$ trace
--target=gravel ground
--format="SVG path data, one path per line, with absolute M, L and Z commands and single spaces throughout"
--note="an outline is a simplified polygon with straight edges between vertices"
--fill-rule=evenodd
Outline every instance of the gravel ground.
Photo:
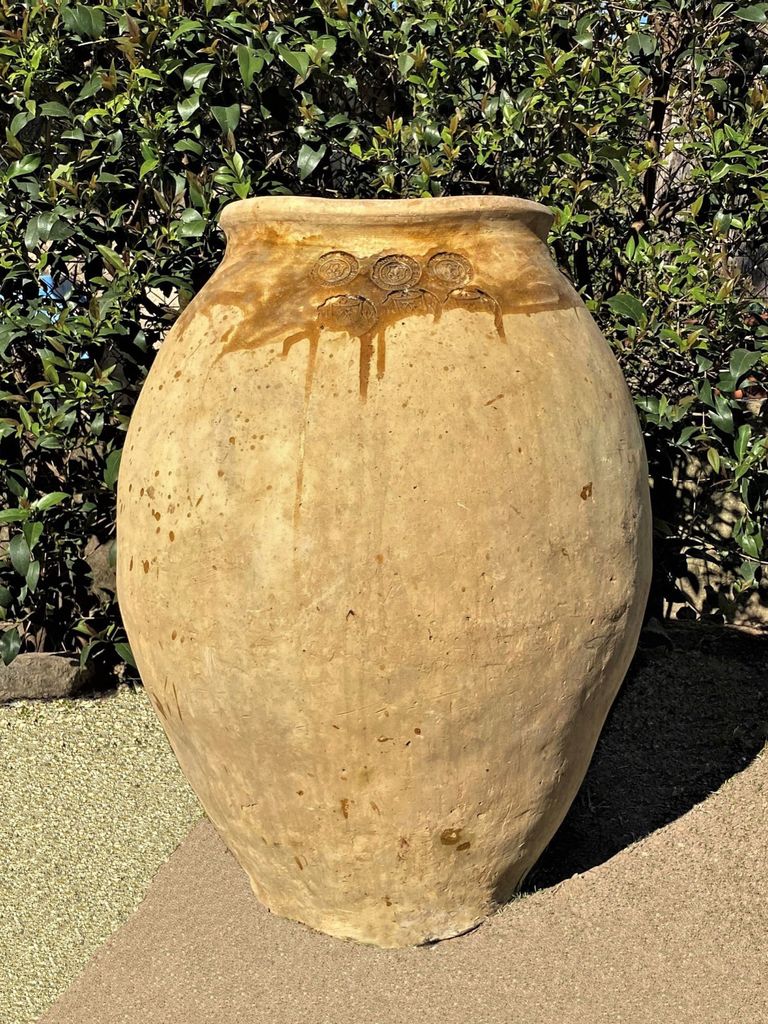
M 72 701 L 18 702 L 0 707 L 0 1015 L 0 1024 L 30 1024 L 69 985 L 100 945 L 130 914 L 141 901 L 152 877 L 203 812 L 183 777 L 143 690 L 124 685 L 109 695 Z

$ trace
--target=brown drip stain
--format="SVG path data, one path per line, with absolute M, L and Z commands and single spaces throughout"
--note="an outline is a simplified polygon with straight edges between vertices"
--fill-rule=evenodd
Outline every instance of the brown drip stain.
M 142 562 L 143 569 L 145 574 L 149 572 L 150 564 L 150 563 L 147 559 Z
M 370 805 L 372 809 L 375 813 L 379 815 L 381 814 L 380 810 L 378 806 L 374 801 L 370 801 Z
M 367 400 L 371 366 L 374 350 L 372 337 L 369 332 L 360 336 L 360 358 L 359 381 L 360 396 L 364 401 Z
M 385 331 L 380 331 L 377 336 L 376 352 L 377 356 L 377 380 L 383 379 L 386 367 L 386 335 Z
M 281 358 L 288 358 L 296 344 L 308 342 L 302 423 L 298 454 L 293 517 L 294 529 L 300 523 L 304 476 L 304 451 L 311 396 L 321 333 L 344 334 L 359 341 L 359 400 L 367 402 L 375 352 L 376 380 L 383 380 L 386 370 L 386 331 L 391 325 L 414 316 L 430 316 L 436 324 L 444 313 L 457 309 L 492 315 L 499 341 L 505 344 L 504 313 L 531 313 L 575 307 L 579 302 L 578 296 L 552 265 L 544 246 L 522 244 L 517 273 L 501 284 L 487 279 L 466 254 L 435 246 L 417 255 L 387 250 L 365 257 L 340 250 L 324 250 L 315 244 L 307 246 L 307 261 L 303 266 L 293 263 L 282 268 L 276 280 L 267 274 L 263 283 L 256 278 L 244 304 L 242 289 L 225 283 L 238 277 L 252 262 L 251 254 L 231 261 L 229 274 L 208 284 L 208 319 L 212 326 L 221 305 L 239 310 L 242 317 L 225 332 L 215 362 L 230 353 L 254 350 L 282 341 Z M 279 244 L 284 241 L 279 230 L 262 229 L 265 242 Z M 229 436 L 229 445 L 235 445 L 236 437 Z
M 349 806 L 350 802 L 349 799 L 343 798 L 340 801 L 341 811 L 344 818 L 348 820 L 349 814 Z
M 298 856 L 294 856 L 294 860 L 298 866 L 300 870 L 304 871 L 304 867 L 301 862 L 301 861 Z
M 307 376 L 310 388 L 320 333 L 324 330 L 360 339 L 359 393 L 362 401 L 367 398 L 375 349 L 377 379 L 383 379 L 386 369 L 386 328 L 411 316 L 430 316 L 437 323 L 444 313 L 458 308 L 492 315 L 499 341 L 506 342 L 503 314 L 532 313 L 575 307 L 579 301 L 574 291 L 550 263 L 545 249 L 523 245 L 516 274 L 501 284 L 488 280 L 466 254 L 435 247 L 415 255 L 388 250 L 365 257 L 338 250 L 324 251 L 313 245 L 305 267 L 299 269 L 295 264 L 285 267 L 277 280 L 254 288 L 245 307 L 241 290 L 216 281 L 209 286 L 210 320 L 216 315 L 215 306 L 224 305 L 239 309 L 243 317 L 224 334 L 217 360 L 232 352 L 254 350 L 282 340 L 282 357 L 287 357 L 296 343 L 308 341 L 311 370 Z M 247 265 L 247 257 L 232 263 L 233 276 Z
M 302 423 L 299 441 L 299 456 L 297 464 L 293 518 L 294 530 L 298 527 L 300 521 L 303 492 L 304 460 L 306 433 L 309 417 L 309 408 L 318 350 L 318 334 L 313 334 L 309 339 L 309 349 L 304 390 Z M 302 339 L 294 335 L 292 339 L 285 339 L 282 356 L 285 357 L 290 348 L 297 341 Z

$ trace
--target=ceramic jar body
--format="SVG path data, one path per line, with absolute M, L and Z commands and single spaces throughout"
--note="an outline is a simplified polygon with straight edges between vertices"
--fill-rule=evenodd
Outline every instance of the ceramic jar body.
M 179 319 L 156 358 L 129 428 L 119 481 L 118 589 L 122 613 L 142 678 L 181 765 L 211 819 L 269 909 L 334 935 L 394 948 L 453 935 L 472 927 L 514 892 L 559 825 L 584 776 L 599 733 L 636 644 L 650 578 L 650 520 L 645 455 L 636 415 L 618 366 L 588 312 L 553 264 L 543 240 L 549 214 L 533 204 L 497 199 L 370 202 L 270 199 L 234 204 L 225 216 L 229 248 L 220 269 Z

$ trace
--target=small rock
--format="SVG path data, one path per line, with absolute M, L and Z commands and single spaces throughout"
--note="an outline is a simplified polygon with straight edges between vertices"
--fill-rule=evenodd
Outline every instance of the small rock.
M 21 699 L 59 698 L 72 695 L 81 689 L 88 681 L 91 675 L 91 666 L 80 667 L 78 663 L 65 657 L 46 653 L 28 653 L 18 655 L 10 665 L 0 664 L 0 703 Z
M 113 541 L 102 542 L 95 536 L 91 536 L 82 555 L 90 568 L 92 583 L 91 591 L 99 597 L 103 597 L 104 593 L 114 594 L 116 590 L 115 569 L 112 559 Z

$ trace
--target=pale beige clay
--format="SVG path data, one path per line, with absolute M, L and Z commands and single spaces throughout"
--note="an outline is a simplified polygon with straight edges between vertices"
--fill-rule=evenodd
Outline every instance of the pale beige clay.
M 619 368 L 587 310 L 553 264 L 544 240 L 552 216 L 536 204 L 501 197 L 382 202 L 279 198 L 235 202 L 222 217 L 229 244 L 221 268 L 180 318 L 158 354 L 130 424 L 118 486 L 118 591 L 124 620 L 142 678 L 184 771 L 224 841 L 248 873 L 255 893 L 272 911 L 333 935 L 394 948 L 451 936 L 473 927 L 513 894 L 559 825 L 584 775 L 605 718 L 635 648 L 650 575 L 650 521 L 646 462 L 636 416 Z

